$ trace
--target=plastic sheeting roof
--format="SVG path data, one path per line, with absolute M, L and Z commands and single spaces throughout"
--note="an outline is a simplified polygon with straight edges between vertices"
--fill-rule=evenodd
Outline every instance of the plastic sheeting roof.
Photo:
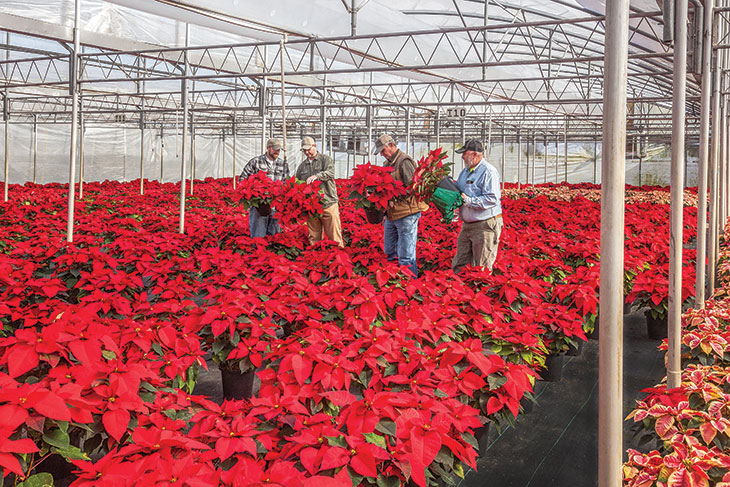
M 82 31 L 107 35 L 113 45 L 104 47 L 129 51 L 153 47 L 181 47 L 185 45 L 185 22 L 191 25 L 189 45 L 202 46 L 258 42 L 278 42 L 284 31 L 290 40 L 350 36 L 351 18 L 344 4 L 351 5 L 351 0 L 311 0 L 305 3 L 291 0 L 268 0 L 265 5 L 248 0 L 199 0 L 195 1 L 161 0 L 81 0 Z M 559 52 L 552 57 L 602 56 L 603 44 L 602 23 L 584 24 L 563 23 L 550 34 L 538 28 L 497 29 L 488 31 L 489 60 L 489 81 L 509 80 L 497 89 L 474 90 L 472 84 L 461 100 L 485 100 L 487 90 L 493 100 L 534 101 L 534 94 L 545 90 L 545 65 L 508 63 L 544 57 L 549 45 Z M 381 39 L 383 59 L 395 55 L 399 62 L 418 64 L 421 49 L 425 50 L 428 63 L 443 66 L 437 69 L 390 72 L 353 71 L 329 78 L 328 82 L 344 85 L 388 84 L 406 81 L 421 82 L 479 80 L 483 71 L 473 64 L 482 48 L 480 33 L 460 33 L 445 40 L 436 34 L 420 37 L 408 46 L 400 38 Z M 394 2 L 379 0 L 356 0 L 358 36 L 368 36 L 391 32 L 418 32 L 483 25 L 484 3 L 479 0 L 401 0 Z M 581 19 L 603 14 L 606 5 L 600 0 L 489 0 L 489 24 L 515 24 L 550 20 Z M 600 96 L 602 62 L 595 62 L 588 72 L 585 63 L 557 64 L 546 75 L 552 78 L 550 89 L 557 96 L 572 100 Z M 0 13 L 68 28 L 73 24 L 73 0 L 4 0 Z M 631 23 L 637 30 L 631 38 L 630 54 L 667 53 L 666 47 L 656 40 L 662 29 L 660 17 L 632 18 Z M 54 52 L 66 52 L 58 43 L 26 36 L 14 35 L 11 44 Z M 667 87 L 643 78 L 630 86 L 633 96 L 668 94 Z M 635 74 L 648 67 L 656 70 L 671 69 L 671 60 L 666 58 L 632 64 Z M 330 51 L 337 60 L 329 69 L 358 65 L 333 46 Z M 655 0 L 639 0 L 632 3 L 633 12 L 657 12 Z M 349 42 L 355 48 L 366 50 L 373 44 L 371 39 Z M 292 81 L 316 86 L 324 76 L 320 74 L 310 83 L 293 76 Z M 592 74 L 596 80 L 582 85 L 573 79 Z M 386 97 L 407 88 L 382 88 L 380 92 Z M 179 83 L 170 83 L 156 88 L 162 91 L 179 89 Z M 582 107 L 574 102 L 561 108 L 567 114 Z M 125 90 L 121 85 L 108 84 L 103 88 L 116 93 Z M 458 53 L 464 53 L 465 66 L 460 66 Z

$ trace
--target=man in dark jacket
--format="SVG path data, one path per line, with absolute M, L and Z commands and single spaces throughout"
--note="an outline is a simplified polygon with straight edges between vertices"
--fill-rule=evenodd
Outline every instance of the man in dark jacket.
M 335 181 L 334 161 L 328 155 L 317 152 L 315 140 L 310 137 L 303 137 L 301 144 L 301 148 L 305 157 L 296 172 L 296 178 L 310 184 L 317 180 L 321 181 L 323 216 L 310 218 L 307 222 L 310 244 L 323 240 L 323 232 L 329 240 L 337 242 L 341 248 L 345 245 L 343 243 L 337 191 Z
M 414 277 L 418 277 L 418 271 L 416 253 L 416 246 L 418 230 L 418 223 L 422 212 L 429 208 L 426 203 L 417 201 L 414 195 L 408 195 L 399 199 L 390 201 L 386 217 L 384 221 L 384 252 L 389 260 L 397 260 L 403 266 L 407 267 Z M 394 168 L 393 177 L 407 187 L 412 183 L 414 173 L 417 165 L 410 156 L 398 149 L 392 137 L 383 133 L 376 141 L 374 154 L 379 154 L 386 158 L 386 165 Z

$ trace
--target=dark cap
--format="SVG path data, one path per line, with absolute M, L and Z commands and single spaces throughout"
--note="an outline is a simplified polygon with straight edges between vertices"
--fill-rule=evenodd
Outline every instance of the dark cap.
M 278 139 L 273 138 L 271 138 L 267 140 L 267 148 L 272 148 L 275 150 L 281 150 L 281 144 Z
M 395 144 L 394 140 L 391 136 L 384 133 L 379 136 L 375 143 L 375 148 L 372 154 L 376 155 L 380 153 L 384 147 L 390 144 Z
M 463 153 L 467 151 L 472 151 L 480 153 L 484 153 L 484 148 L 482 142 L 477 139 L 469 139 L 464 142 L 463 146 L 455 151 L 457 153 Z

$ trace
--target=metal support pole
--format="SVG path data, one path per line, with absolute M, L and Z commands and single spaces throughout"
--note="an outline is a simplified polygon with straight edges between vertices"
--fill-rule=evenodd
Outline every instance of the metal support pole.
M 226 136 L 225 129 L 221 129 L 221 164 L 220 177 L 221 179 L 225 178 L 225 163 L 226 141 Z
M 502 127 L 502 136 L 501 171 L 501 189 L 503 191 L 506 177 L 505 175 L 506 157 L 506 129 L 504 125 Z
M 673 66 L 672 149 L 671 154 L 670 215 L 668 320 L 667 386 L 670 390 L 679 387 L 681 383 L 681 323 L 682 301 L 683 199 L 683 171 L 685 152 L 685 118 L 687 59 L 687 0 L 675 0 L 675 37 Z
M 326 152 L 327 144 L 327 111 L 325 106 L 327 97 L 327 90 L 323 88 L 322 92 L 320 113 L 321 119 L 321 148 L 323 152 Z M 330 157 L 331 155 L 331 149 L 330 151 Z
M 556 154 L 555 155 L 555 184 L 559 183 L 559 135 L 556 135 L 555 142 L 555 150 Z
M 615 0 L 606 4 L 603 132 L 602 196 L 601 201 L 600 293 L 599 346 L 599 380 L 598 487 L 622 487 L 623 425 L 623 350 L 624 224 L 627 65 L 628 59 L 628 22 L 629 0 Z
M 80 126 L 79 135 L 80 139 L 79 156 L 80 163 L 79 164 L 79 199 L 83 199 L 84 173 L 85 166 L 84 162 L 85 138 L 85 123 L 83 111 L 83 100 L 84 99 L 80 98 L 79 103 L 80 103 L 79 112 L 79 120 Z
M 709 143 L 710 113 L 712 85 L 712 37 L 714 0 L 705 0 L 703 32 L 703 43 L 701 88 L 700 131 L 698 163 L 698 201 L 697 224 L 697 248 L 695 295 L 695 308 L 704 308 L 705 294 L 706 274 L 707 216 L 707 189 Z
M 160 131 L 160 183 L 164 182 L 163 181 L 164 171 L 164 146 L 165 148 L 164 139 L 164 130 L 161 126 Z
M 488 124 L 487 140 L 488 156 L 488 157 L 491 156 L 492 136 L 492 124 L 491 119 Z
M 405 117 L 406 139 L 406 152 L 408 152 L 408 150 L 411 144 L 411 135 L 410 112 L 410 108 L 406 107 L 405 110 Z M 411 151 L 411 156 L 413 157 L 415 156 Z
M 285 33 L 280 42 L 280 60 L 281 72 L 280 76 L 281 90 L 281 99 L 282 121 L 282 149 L 284 162 L 287 162 L 287 136 L 286 113 L 285 86 L 284 56 L 284 45 L 286 41 L 286 35 Z
M 367 150 L 368 154 L 372 154 L 372 139 L 373 135 L 372 120 L 372 112 L 373 108 L 371 104 L 366 107 L 366 116 L 367 138 L 368 139 Z M 355 137 L 355 133 L 353 131 L 353 161 L 356 161 L 357 147 L 357 141 Z M 356 164 L 356 162 L 353 163 L 353 169 Z
M 193 195 L 194 193 L 194 183 L 196 175 L 196 133 L 194 121 L 194 114 L 190 112 L 190 151 L 191 165 L 190 188 L 190 194 Z
M 33 183 L 37 185 L 37 163 L 38 141 L 38 132 L 37 121 L 37 117 L 34 113 L 33 118 Z
M 234 116 L 232 126 L 233 145 L 232 158 L 232 181 L 233 189 L 236 190 L 237 180 L 237 126 L 235 117 L 235 113 Z
M 262 127 L 261 134 L 261 152 L 262 154 L 266 152 L 267 133 L 267 97 L 268 99 L 267 90 L 267 76 L 262 77 L 261 84 L 259 88 L 259 115 L 261 118 Z M 262 50 L 262 63 L 265 67 L 267 64 L 267 52 L 268 54 L 267 46 L 264 46 Z
M 635 141 L 634 146 L 634 154 L 637 155 L 638 153 L 639 165 L 639 179 L 638 186 L 642 186 L 642 169 L 643 159 L 640 148 L 640 137 L 635 137 L 634 140 Z
M 189 118 L 188 95 L 188 90 L 187 77 L 189 70 L 188 50 L 184 51 L 184 76 L 182 80 L 181 92 L 183 113 L 182 144 L 181 155 L 180 200 L 179 233 L 185 234 L 185 214 L 186 192 L 187 146 Z M 190 25 L 186 22 L 186 47 L 189 46 Z
M 594 137 L 594 146 L 593 151 L 594 149 L 593 160 L 593 184 L 597 184 L 597 135 L 595 139 Z
M 521 158 L 521 132 L 519 128 L 516 135 L 517 149 L 517 189 L 520 190 L 520 180 Z
M 71 67 L 69 79 L 69 87 L 72 98 L 72 121 L 70 146 L 69 169 L 68 204 L 67 227 L 67 242 L 73 242 L 75 198 L 75 191 L 77 148 L 78 125 L 79 121 L 79 89 L 78 85 L 79 75 L 80 27 L 80 0 L 75 0 L 74 5 L 74 26 L 73 30 L 74 44 L 73 52 L 71 58 Z
M 720 61 L 720 56 L 716 55 L 712 99 L 712 121 L 709 176 L 710 191 L 709 196 L 709 227 L 707 247 L 708 260 L 707 265 L 708 276 L 707 281 L 707 296 L 711 296 L 714 292 L 716 271 L 717 255 L 718 223 L 717 207 L 718 165 L 720 137 L 720 126 L 721 122 L 720 111 L 721 103 L 720 84 L 722 67 Z M 713 30 L 717 33 L 718 27 L 716 23 Z
M 663 21 L 663 40 L 666 44 L 670 44 L 674 41 L 675 35 L 674 29 L 675 23 L 675 0 L 664 0 L 662 5 Z
M 564 123 L 564 182 L 568 183 L 568 123 L 567 118 Z
M 487 59 L 487 47 L 488 43 L 487 34 L 486 28 L 483 32 L 482 53 L 482 61 L 486 63 Z M 489 0 L 484 0 L 483 21 L 483 26 L 486 27 L 488 26 L 488 8 Z M 482 65 L 482 79 L 486 81 L 487 70 L 486 65 Z
M 145 132 L 144 119 L 144 111 L 141 111 L 140 116 L 140 195 L 144 195 L 144 160 L 145 162 L 144 153 Z M 144 110 L 144 98 L 142 101 L 142 110 Z
M 372 89 L 369 90 L 369 94 L 367 110 L 366 114 L 367 132 L 368 141 L 367 146 L 367 154 L 365 158 L 365 162 L 367 162 L 372 153 L 373 149 L 372 142 L 373 144 L 373 119 L 374 115 L 373 98 L 373 94 Z M 356 148 L 353 142 L 353 160 L 355 160 Z M 370 83 L 372 87 L 373 81 L 373 73 L 370 73 Z
M 436 145 L 437 148 L 441 146 L 440 141 L 440 110 L 441 109 L 437 108 L 435 119 L 435 125 Z M 503 169 L 504 169 L 504 164 L 502 165 Z
M 548 148 L 547 133 L 546 133 L 544 142 L 545 150 L 544 148 L 545 154 L 543 154 L 543 161 L 542 163 L 543 167 L 542 180 L 543 184 L 547 183 L 547 156 Z
M 537 136 L 536 131 L 534 134 L 533 132 L 532 154 L 533 156 L 531 161 L 532 163 L 531 176 L 531 180 L 530 182 L 534 187 L 535 183 L 535 170 L 537 154 L 536 150 L 537 144 Z
M 718 159 L 718 173 L 719 181 L 717 185 L 717 201 L 718 206 L 717 212 L 719 220 L 718 225 L 718 235 L 722 235 L 722 231 L 725 226 L 725 221 L 727 218 L 727 214 L 725 211 L 725 202 L 727 195 L 727 180 L 725 176 L 727 169 L 727 128 L 728 108 L 727 97 L 723 96 L 720 100 L 721 107 L 720 110 L 720 156 Z M 723 82 L 721 88 L 724 92 L 727 87 L 727 82 Z
M 3 182 L 4 192 L 4 201 L 7 202 L 8 200 L 9 172 L 9 100 L 7 90 L 6 89 L 3 100 L 4 136 L 4 178 Z

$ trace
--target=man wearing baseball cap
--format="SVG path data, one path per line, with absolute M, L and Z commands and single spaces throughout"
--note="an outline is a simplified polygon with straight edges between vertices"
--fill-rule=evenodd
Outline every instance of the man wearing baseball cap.
M 384 224 L 384 252 L 389 260 L 398 260 L 399 264 L 408 268 L 414 277 L 418 276 L 416 248 L 418 229 L 418 224 L 422 211 L 429 209 L 426 203 L 417 201 L 412 194 L 390 201 Z M 386 166 L 393 167 L 393 178 L 399 181 L 405 186 L 409 186 L 412 182 L 416 167 L 416 163 L 410 156 L 398 149 L 392 137 L 387 134 L 383 134 L 376 140 L 374 154 L 379 154 L 386 158 Z
M 267 142 L 266 153 L 252 159 L 245 165 L 240 176 L 241 179 L 248 178 L 261 171 L 264 171 L 270 179 L 283 181 L 290 177 L 288 163 L 279 157 L 281 149 L 281 144 L 276 138 L 270 138 Z M 251 237 L 264 237 L 268 235 L 275 235 L 281 231 L 278 221 L 274 216 L 274 212 L 266 216 L 259 215 L 257 208 L 252 207 L 249 211 L 249 226 Z
M 323 234 L 330 240 L 337 242 L 340 247 L 344 247 L 343 243 L 337 191 L 335 181 L 334 163 L 331 157 L 322 153 L 318 153 L 314 139 L 307 136 L 301 140 L 301 149 L 305 157 L 296 172 L 296 178 L 310 184 L 317 180 L 321 182 L 320 187 L 323 194 L 322 199 L 323 213 L 321 217 L 310 218 L 307 222 L 310 244 L 323 240 Z
M 452 269 L 457 273 L 468 264 L 475 266 L 486 266 L 491 270 L 496 259 L 500 235 L 503 227 L 499 172 L 483 158 L 483 143 L 476 139 L 470 139 L 454 152 L 461 153 L 464 166 L 456 182 L 462 193 L 463 204 L 459 210 L 462 227 L 457 239 L 457 250 L 452 262 Z

